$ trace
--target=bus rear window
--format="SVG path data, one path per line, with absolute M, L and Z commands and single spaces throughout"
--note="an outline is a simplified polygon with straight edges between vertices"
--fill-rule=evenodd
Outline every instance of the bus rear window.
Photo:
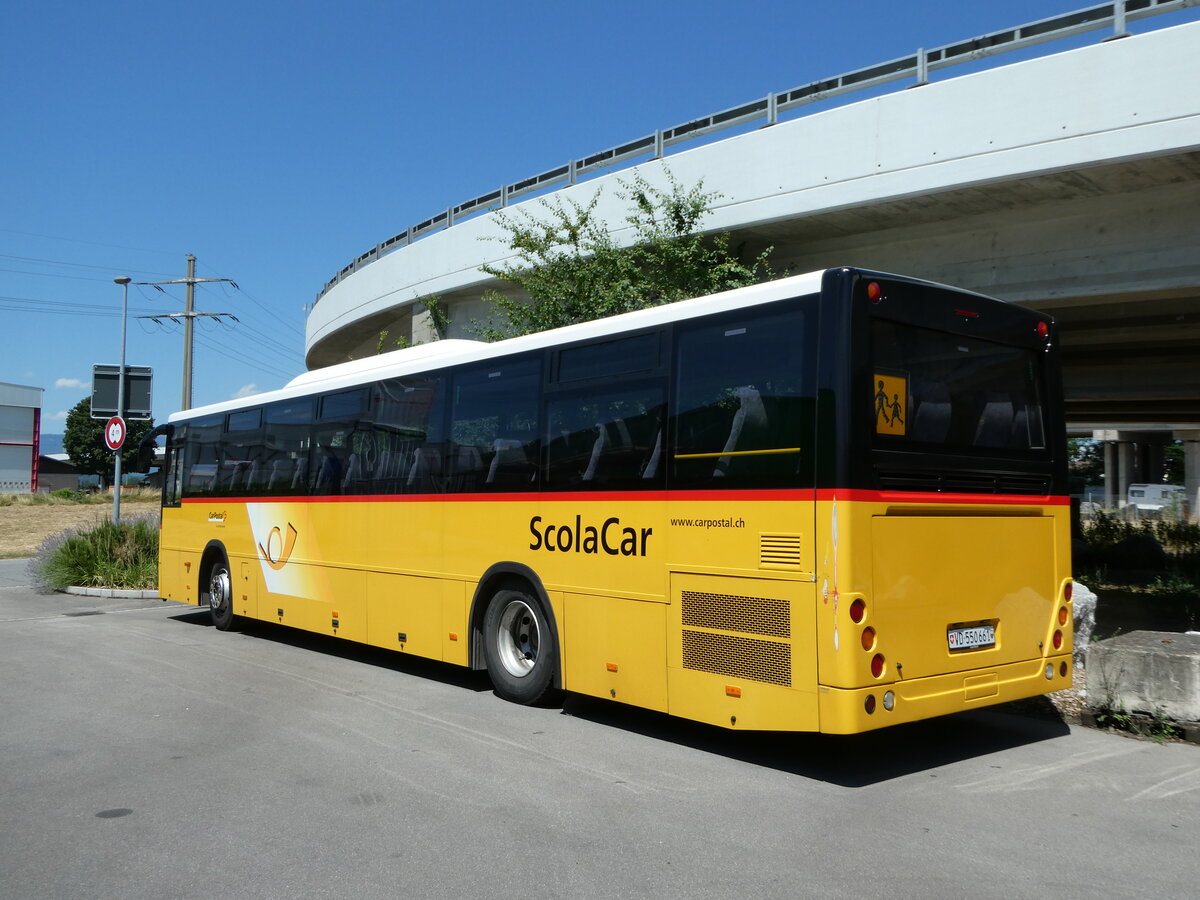
M 878 319 L 872 325 L 873 353 L 872 379 L 874 430 L 877 447 L 902 446 L 909 443 L 934 444 L 950 448 L 1016 452 L 1046 449 L 1043 406 L 1043 377 L 1038 355 L 1034 350 Z

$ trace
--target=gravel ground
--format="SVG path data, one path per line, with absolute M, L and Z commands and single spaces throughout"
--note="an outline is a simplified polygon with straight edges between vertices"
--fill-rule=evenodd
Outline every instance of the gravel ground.
M 0 506 L 0 557 L 19 557 L 32 555 L 47 536 L 71 528 L 90 528 L 111 520 L 112 509 L 111 496 L 106 504 L 69 504 Z M 124 498 L 121 505 L 122 519 L 157 513 L 160 503 L 156 500 L 132 500 Z

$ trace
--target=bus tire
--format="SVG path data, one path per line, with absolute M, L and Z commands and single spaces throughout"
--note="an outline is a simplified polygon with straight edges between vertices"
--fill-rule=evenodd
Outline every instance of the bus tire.
M 231 571 L 227 559 L 221 555 L 213 561 L 208 571 L 208 589 L 207 596 L 213 624 L 218 630 L 227 631 L 232 629 L 236 618 L 233 611 L 233 588 Z
M 502 589 L 491 598 L 484 618 L 484 649 L 487 670 L 498 695 L 512 702 L 530 705 L 546 699 L 551 687 L 558 662 L 558 653 L 553 630 L 540 602 L 524 590 Z

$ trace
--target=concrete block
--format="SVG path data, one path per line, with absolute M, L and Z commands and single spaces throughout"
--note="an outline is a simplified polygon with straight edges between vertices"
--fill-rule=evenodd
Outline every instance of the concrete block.
M 1092 708 L 1108 707 L 1129 712 L 1142 712 L 1184 723 L 1200 722 L 1200 634 L 1136 631 L 1107 640 L 1092 643 L 1087 652 L 1088 703 Z

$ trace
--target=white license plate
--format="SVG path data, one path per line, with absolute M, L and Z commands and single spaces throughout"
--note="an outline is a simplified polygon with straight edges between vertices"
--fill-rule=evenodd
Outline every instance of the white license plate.
M 995 625 L 980 625 L 969 627 L 948 629 L 947 636 L 949 650 L 953 651 L 995 646 Z

